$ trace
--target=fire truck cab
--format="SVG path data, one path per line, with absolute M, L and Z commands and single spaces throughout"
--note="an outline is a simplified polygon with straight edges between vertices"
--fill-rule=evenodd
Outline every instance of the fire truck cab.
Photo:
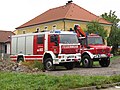
M 83 68 L 84 67 L 91 67 L 93 66 L 93 62 L 95 61 L 99 61 L 99 64 L 103 67 L 108 67 L 110 63 L 110 61 L 111 53 L 110 55 L 111 47 L 105 45 L 103 41 L 103 38 L 100 36 L 96 34 L 92 34 L 86 35 L 86 33 L 82 30 L 80 26 L 76 25 L 74 28 L 74 31 L 77 33 L 78 39 L 81 44 L 81 46 L 80 51 L 82 60 L 81 60 Z
M 93 63 L 93 61 L 99 61 L 99 64 L 103 67 L 108 67 L 110 63 L 110 59 L 111 53 L 110 55 L 111 48 L 105 45 L 101 36 L 95 34 L 91 34 L 87 36 L 85 37 L 87 38 L 82 38 L 80 39 L 81 41 L 80 40 L 81 44 L 81 51 L 82 61 L 83 67 L 92 67 Z
M 48 70 L 53 70 L 54 68 L 54 66 L 61 65 L 65 66 L 68 69 L 73 69 L 74 63 L 75 62 L 79 62 L 81 60 L 81 56 L 80 51 L 79 49 L 80 45 L 77 38 L 76 33 L 66 31 L 54 30 L 55 31 L 44 32 L 36 33 L 32 33 L 20 35 L 16 35 L 12 36 L 11 49 L 11 58 L 12 60 L 17 62 L 26 61 L 35 61 L 35 60 L 39 61 L 43 63 L 45 69 Z

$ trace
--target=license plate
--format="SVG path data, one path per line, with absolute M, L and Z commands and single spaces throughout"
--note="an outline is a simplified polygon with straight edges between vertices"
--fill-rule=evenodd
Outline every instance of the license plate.
M 74 58 L 74 56 L 67 56 L 67 58 Z
M 108 57 L 104 54 L 101 54 L 101 57 Z

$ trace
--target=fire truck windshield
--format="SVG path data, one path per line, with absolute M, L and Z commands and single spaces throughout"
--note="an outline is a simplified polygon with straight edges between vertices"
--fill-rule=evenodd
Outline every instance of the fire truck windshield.
M 61 34 L 60 37 L 60 43 L 69 44 L 78 44 L 78 40 L 76 34 Z
M 103 42 L 102 37 L 88 37 L 88 44 L 103 44 Z

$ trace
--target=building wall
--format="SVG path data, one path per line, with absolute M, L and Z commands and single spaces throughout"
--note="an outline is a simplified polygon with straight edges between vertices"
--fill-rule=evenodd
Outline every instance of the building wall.
M 84 30 L 87 30 L 86 25 L 89 23 L 85 22 L 75 21 L 70 20 L 66 20 L 66 26 L 65 26 L 67 31 L 68 30 L 71 28 L 75 28 L 73 27 L 77 24 L 81 26 L 80 27 Z M 104 28 L 106 31 L 107 29 L 108 37 L 111 29 L 111 25 L 101 24 Z
M 101 24 L 103 25 L 105 30 L 107 30 L 107 34 L 108 32 L 107 36 L 109 36 L 111 29 L 111 25 L 105 25 Z
M 16 30 L 16 34 L 30 33 L 35 32 L 39 27 L 40 31 L 41 31 L 45 30 L 45 27 L 47 27 L 46 31 L 47 30 L 53 30 L 53 27 L 55 24 L 56 28 L 56 29 L 63 30 L 70 30 L 70 28 L 74 29 L 74 25 L 77 24 L 79 24 L 83 30 L 88 30 L 86 28 L 87 22 L 83 22 L 70 20 L 58 20 L 60 21 L 56 21 L 42 24 L 28 27 L 23 28 L 19 29 Z M 109 31 L 108 32 L 108 36 L 109 35 L 111 27 L 111 25 L 100 24 L 104 26 L 105 30 Z
M 71 29 L 70 28 L 74 29 L 75 24 L 76 25 L 80 25 L 83 30 L 87 29 L 86 28 L 86 22 L 75 21 L 69 20 L 65 20 L 65 25 L 66 23 L 65 28 L 67 30 Z
M 0 53 L 5 53 L 5 45 L 2 43 L 0 43 Z
M 18 34 L 18 30 L 14 30 L 13 33 L 17 35 Z
M 40 30 L 41 31 L 45 30 L 45 27 L 47 27 L 47 30 L 53 30 L 53 26 L 56 25 L 56 29 L 58 29 L 63 30 L 64 28 L 64 24 L 63 20 L 59 20 L 61 21 L 57 21 L 43 24 L 32 26 L 19 29 L 16 30 L 19 31 L 15 34 L 23 34 L 24 30 L 26 34 L 27 33 L 32 33 L 36 31 L 37 31 L 38 27 Z

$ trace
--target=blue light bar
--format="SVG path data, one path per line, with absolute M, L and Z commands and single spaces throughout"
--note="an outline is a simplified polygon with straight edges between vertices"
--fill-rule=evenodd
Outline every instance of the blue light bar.
M 53 32 L 57 33 L 61 33 L 61 31 L 60 30 L 56 30 Z

